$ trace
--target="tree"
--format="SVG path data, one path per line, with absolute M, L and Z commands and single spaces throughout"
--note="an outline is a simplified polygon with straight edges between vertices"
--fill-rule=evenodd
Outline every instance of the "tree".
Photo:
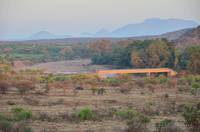
M 41 83 L 42 81 L 45 85 L 45 92 L 47 92 L 48 94 L 49 90 L 49 83 L 51 83 L 55 80 L 54 79 L 52 74 L 48 74 L 46 75 L 41 78 Z
M 95 43 L 89 45 L 89 47 L 93 52 L 100 53 L 101 54 L 106 52 L 110 52 L 112 48 L 112 44 L 111 41 L 107 40 L 98 40 L 100 41 L 96 41 Z
M 193 73 L 200 73 L 200 68 L 199 70 L 200 64 L 200 46 L 191 46 L 193 47 L 186 48 L 183 52 L 181 56 L 180 62 L 179 64 L 182 69 L 186 69 L 192 72 Z
M 135 67 L 141 68 L 150 67 L 173 67 L 174 65 L 174 52 L 173 48 L 168 41 L 161 39 L 163 40 L 153 40 L 149 41 L 147 46 L 141 49 L 139 49 L 137 48 L 132 50 L 131 59 L 132 65 Z M 145 43 L 145 42 L 146 41 L 142 42 Z

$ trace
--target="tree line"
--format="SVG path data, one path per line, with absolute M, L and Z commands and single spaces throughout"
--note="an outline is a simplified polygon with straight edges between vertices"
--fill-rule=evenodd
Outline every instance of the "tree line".
M 172 68 L 178 70 L 187 70 L 193 73 L 200 73 L 200 46 L 194 46 L 188 47 L 184 49 L 177 49 L 174 44 L 165 39 L 157 39 L 155 40 L 134 41 L 128 44 L 122 45 L 124 44 L 116 44 L 114 45 L 107 42 L 107 44 L 102 45 L 101 43 L 94 45 L 97 47 L 93 47 L 93 51 L 95 52 L 92 57 L 92 63 L 95 64 L 116 65 L 131 68 L 154 68 L 165 67 Z M 102 46 L 105 48 L 100 48 L 98 47 Z

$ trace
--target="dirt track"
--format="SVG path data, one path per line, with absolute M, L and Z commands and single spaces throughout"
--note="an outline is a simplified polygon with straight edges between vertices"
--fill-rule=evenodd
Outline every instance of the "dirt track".
M 91 60 L 89 59 L 83 59 L 79 60 L 74 60 L 64 61 L 52 62 L 36 64 L 32 66 L 28 66 L 24 68 L 29 69 L 42 69 L 46 72 L 53 73 L 64 73 L 68 74 L 69 73 L 89 73 L 97 71 L 95 70 L 104 69 L 110 69 L 111 67 L 112 66 L 100 65 L 91 65 Z

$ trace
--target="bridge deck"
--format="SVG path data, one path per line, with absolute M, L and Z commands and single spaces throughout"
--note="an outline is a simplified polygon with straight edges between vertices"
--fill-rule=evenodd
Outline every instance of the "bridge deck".
M 153 73 L 167 73 L 171 75 L 172 76 L 176 75 L 176 72 L 171 69 L 167 68 L 148 68 L 146 69 L 121 69 L 117 70 L 119 69 L 113 70 L 101 70 L 97 71 L 98 76 L 99 75 L 114 74 L 128 74 L 132 73 L 133 74 L 144 73 L 148 74 Z

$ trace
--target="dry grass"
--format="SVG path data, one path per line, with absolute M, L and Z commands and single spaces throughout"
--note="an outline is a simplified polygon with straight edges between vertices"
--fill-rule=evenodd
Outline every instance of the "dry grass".
M 177 120 L 178 125 L 184 126 L 184 121 L 180 114 L 175 110 L 179 105 L 184 103 L 188 104 L 193 103 L 200 101 L 198 98 L 190 94 L 182 94 L 180 93 L 176 94 L 175 89 L 165 89 L 160 91 L 157 88 L 153 94 L 146 88 L 140 88 L 133 86 L 131 90 L 127 94 L 122 93 L 118 90 L 110 90 L 106 89 L 106 93 L 103 95 L 93 95 L 92 91 L 87 89 L 79 91 L 75 97 L 72 92 L 68 92 L 65 96 L 62 93 L 63 91 L 59 89 L 51 89 L 47 95 L 38 95 L 29 93 L 26 97 L 22 97 L 17 93 L 10 93 L 6 95 L 1 95 L 0 106 L 0 112 L 5 114 L 9 114 L 9 112 L 13 107 L 20 106 L 32 110 L 34 115 L 38 115 L 41 113 L 47 113 L 50 118 L 51 119 L 42 121 L 40 120 L 35 120 L 30 123 L 30 127 L 31 125 L 35 131 L 44 131 L 44 129 L 48 130 L 61 131 L 97 131 L 114 131 L 118 130 L 123 131 L 126 129 L 126 123 L 111 117 L 106 118 L 102 116 L 101 121 L 88 121 L 76 123 L 70 122 L 64 120 L 54 119 L 65 113 L 72 113 L 84 107 L 88 107 L 96 111 L 108 112 L 108 109 L 116 109 L 125 108 L 129 107 L 134 108 L 141 112 L 151 116 L 152 120 L 150 125 L 148 127 L 151 131 L 155 130 L 154 123 L 164 118 L 168 118 Z M 16 103 L 14 105 L 10 105 L 7 103 L 8 101 Z M 145 92 L 142 95 L 141 92 Z

